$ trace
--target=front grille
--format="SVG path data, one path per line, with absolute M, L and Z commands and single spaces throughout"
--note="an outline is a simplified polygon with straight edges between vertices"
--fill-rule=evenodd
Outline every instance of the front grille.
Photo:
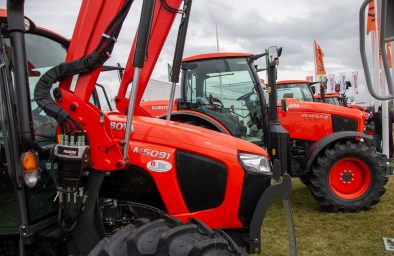
M 357 131 L 357 128 L 358 124 L 356 120 L 350 118 L 334 115 L 332 115 L 332 120 L 333 132 L 348 131 Z

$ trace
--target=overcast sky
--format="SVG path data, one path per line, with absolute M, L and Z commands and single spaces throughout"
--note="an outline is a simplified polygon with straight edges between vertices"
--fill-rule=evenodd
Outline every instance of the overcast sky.
M 275 45 L 284 47 L 279 67 L 279 79 L 304 79 L 308 75 L 313 75 L 314 71 L 313 58 L 313 39 L 317 40 L 322 48 L 325 56 L 324 60 L 327 73 L 338 73 L 359 71 L 359 75 L 363 77 L 359 53 L 358 30 L 358 12 L 361 4 L 360 0 L 333 0 L 329 1 L 307 0 L 204 0 L 194 0 L 193 5 L 184 56 L 216 51 L 215 21 L 218 27 L 220 51 L 245 51 L 255 53 L 262 53 L 267 46 Z M 73 31 L 81 1 L 77 0 L 27 0 L 25 15 L 30 17 L 37 25 L 48 28 L 70 38 Z M 136 0 L 126 21 L 111 61 L 113 63 L 119 62 L 124 66 L 138 21 L 138 17 L 142 0 Z M 177 29 L 179 23 L 177 19 L 151 77 L 160 80 L 167 80 L 167 64 L 172 61 Z M 4 8 L 6 0 L 0 0 L 0 7 Z

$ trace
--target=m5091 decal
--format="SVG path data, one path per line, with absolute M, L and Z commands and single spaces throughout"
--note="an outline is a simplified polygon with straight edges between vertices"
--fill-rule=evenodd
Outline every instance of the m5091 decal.
M 171 155 L 171 153 L 163 152 L 165 151 L 160 151 L 152 149 L 139 147 L 134 147 L 133 152 L 133 153 L 138 154 L 149 156 L 154 158 L 167 159 L 167 160 L 170 159 Z

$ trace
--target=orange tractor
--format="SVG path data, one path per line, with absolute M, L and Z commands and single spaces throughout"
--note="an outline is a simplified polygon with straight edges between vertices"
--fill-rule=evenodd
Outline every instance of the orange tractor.
M 276 83 L 276 73 L 267 68 L 268 83 L 266 90 L 261 86 L 254 61 L 259 57 L 265 56 L 269 62 L 269 50 L 266 54 L 256 55 L 245 53 L 218 53 L 197 55 L 183 59 L 183 74 L 181 84 L 181 97 L 170 104 L 174 111 L 166 113 L 155 101 L 140 103 L 153 116 L 159 116 L 180 122 L 188 123 L 234 136 L 267 148 L 272 159 L 283 154 L 270 147 L 270 141 L 274 140 L 270 133 L 276 130 L 276 120 L 271 118 L 277 113 L 280 123 L 287 131 L 291 141 L 289 151 L 290 162 L 285 170 L 294 177 L 299 177 L 309 188 L 312 194 L 324 209 L 333 212 L 366 210 L 378 202 L 380 197 L 385 191 L 388 169 L 385 155 L 378 153 L 373 145 L 373 138 L 364 133 L 367 113 L 354 109 L 316 102 L 306 81 L 284 81 Z
M 279 161 L 271 161 L 266 150 L 239 138 L 193 126 L 144 116 L 138 104 L 167 36 L 177 14 L 182 14 L 173 63 L 180 64 L 191 10 L 192 0 L 144 0 L 138 30 L 122 79 L 120 97 L 126 93 L 131 81 L 133 86 L 126 105 L 119 97 L 119 111 L 104 112 L 98 93 L 106 87 L 97 84 L 99 73 L 120 69 L 103 65 L 110 56 L 133 0 L 121 0 L 83 1 L 71 41 L 38 26 L 24 16 L 24 0 L 7 0 L 7 12 L 0 11 L 1 36 L 0 41 L 0 202 L 2 206 L 0 213 L 0 255 L 183 255 L 246 255 L 246 251 L 260 253 L 262 221 L 274 196 L 283 197 L 290 221 L 291 212 L 288 200 L 291 192 L 291 180 L 289 175 L 280 176 L 281 170 Z M 291 229 L 291 254 L 296 256 L 294 229 Z M 179 72 L 179 65 L 174 65 L 173 74 Z M 180 76 L 173 75 L 174 81 Z

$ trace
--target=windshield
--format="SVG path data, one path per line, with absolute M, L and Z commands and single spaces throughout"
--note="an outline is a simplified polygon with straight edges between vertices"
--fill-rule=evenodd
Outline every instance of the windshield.
M 314 101 L 314 97 L 307 84 L 303 83 L 299 83 L 295 84 L 281 84 L 277 85 L 277 98 L 278 102 L 285 98 L 293 98 L 300 101 L 305 101 L 312 102 Z
M 336 105 L 341 105 L 337 97 L 329 97 L 325 98 L 325 103 Z
M 188 63 L 188 68 L 185 73 L 183 97 L 188 108 L 192 108 L 196 110 L 212 116 L 219 121 L 231 132 L 233 136 L 239 137 L 257 144 L 262 144 L 263 134 L 261 104 L 255 89 L 253 74 L 246 58 L 227 58 L 223 59 L 214 59 L 197 61 Z

